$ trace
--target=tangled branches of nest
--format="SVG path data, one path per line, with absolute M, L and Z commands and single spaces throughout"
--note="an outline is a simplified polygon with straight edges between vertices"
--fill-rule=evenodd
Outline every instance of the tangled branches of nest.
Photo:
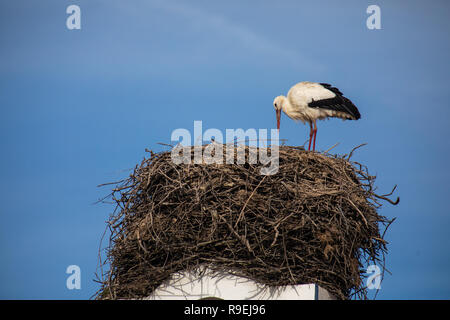
M 129 178 L 116 184 L 111 195 L 118 207 L 108 223 L 111 233 L 105 264 L 109 264 L 109 271 L 102 272 L 101 287 L 96 299 L 140 298 L 148 296 L 160 285 L 178 271 L 194 270 L 202 266 L 218 271 L 245 277 L 267 286 L 278 286 L 311 283 L 319 284 L 340 299 L 367 298 L 364 266 L 375 263 L 383 267 L 387 248 L 384 233 L 392 221 L 376 213 L 384 200 L 396 205 L 387 195 L 376 195 L 374 188 L 374 176 L 369 175 L 366 167 L 349 159 L 351 155 L 340 156 L 308 152 L 295 147 L 279 146 L 279 171 L 272 175 L 261 175 L 259 164 L 174 164 L 170 152 L 153 153 L 139 164 Z M 253 150 L 244 146 L 247 155 Z

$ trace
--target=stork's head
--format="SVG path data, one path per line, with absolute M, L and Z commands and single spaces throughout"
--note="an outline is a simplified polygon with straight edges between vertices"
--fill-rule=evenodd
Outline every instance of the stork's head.
M 280 124 L 281 112 L 283 105 L 285 101 L 285 97 L 283 96 L 278 96 L 274 99 L 273 104 L 276 112 L 277 122 L 277 129 L 279 130 L 280 128 Z

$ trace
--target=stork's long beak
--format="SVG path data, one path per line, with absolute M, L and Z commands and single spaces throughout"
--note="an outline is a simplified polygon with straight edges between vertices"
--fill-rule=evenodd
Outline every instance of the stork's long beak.
M 280 129 L 280 123 L 281 113 L 281 109 L 277 109 L 279 110 L 276 110 L 277 124 L 277 128 L 279 132 Z

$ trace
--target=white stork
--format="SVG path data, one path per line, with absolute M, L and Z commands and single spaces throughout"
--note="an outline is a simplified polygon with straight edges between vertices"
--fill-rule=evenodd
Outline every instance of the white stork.
M 311 148 L 311 142 L 313 139 L 313 152 L 315 149 L 315 143 L 317 131 L 317 127 L 316 120 L 332 117 L 337 117 L 346 120 L 356 120 L 361 118 L 360 114 L 357 108 L 348 98 L 344 97 L 340 90 L 327 83 L 305 82 L 296 83 L 288 92 L 287 97 L 283 96 L 279 96 L 275 98 L 273 103 L 276 111 L 277 121 L 277 128 L 280 129 L 281 109 L 289 117 L 294 120 L 300 120 L 304 123 L 309 121 L 310 127 L 310 136 L 308 150 Z

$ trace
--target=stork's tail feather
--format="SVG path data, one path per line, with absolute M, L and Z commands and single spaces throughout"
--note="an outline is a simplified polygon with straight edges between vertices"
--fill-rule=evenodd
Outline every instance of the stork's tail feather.
M 329 84 L 325 83 L 320 83 L 323 87 L 333 92 L 336 96 L 332 98 L 313 101 L 308 104 L 309 107 L 315 108 L 319 108 L 337 111 L 346 113 L 346 114 L 350 115 L 352 120 L 357 120 L 361 118 L 360 112 L 350 99 L 344 97 L 342 93 L 338 88 L 334 87 Z

